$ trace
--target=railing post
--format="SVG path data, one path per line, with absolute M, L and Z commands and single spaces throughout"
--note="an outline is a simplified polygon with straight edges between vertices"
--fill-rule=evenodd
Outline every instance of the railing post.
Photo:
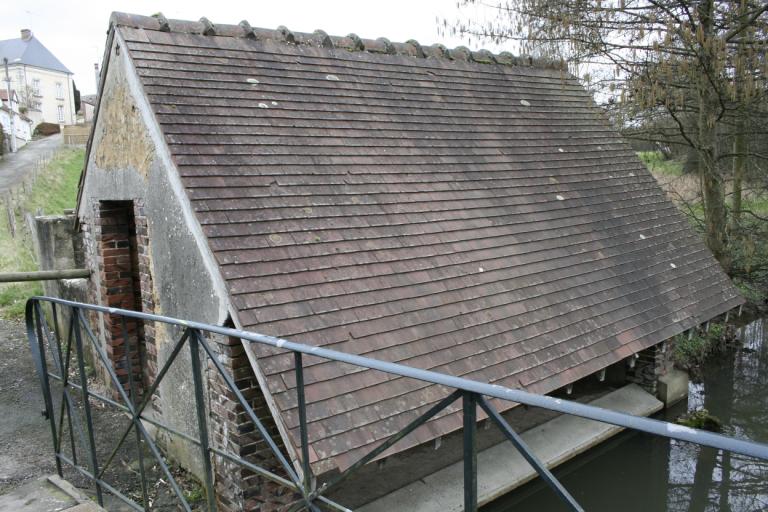
M 63 424 L 65 407 L 70 441 L 70 448 L 73 462 L 77 465 L 77 452 L 74 437 L 72 418 L 73 413 L 70 401 L 67 396 L 66 389 L 69 385 L 69 366 L 71 358 L 71 348 L 73 335 L 71 321 L 67 336 L 67 341 L 66 360 L 61 350 L 61 334 L 58 325 L 58 316 L 56 303 L 51 303 L 52 313 L 52 320 L 54 327 L 54 336 L 56 343 L 58 358 L 58 366 L 62 375 L 62 394 L 59 411 L 59 439 L 57 445 L 57 451 L 61 451 L 63 432 Z
M 35 319 L 35 327 L 38 346 L 39 367 L 41 370 L 41 377 L 43 384 L 43 390 L 45 409 L 45 417 L 49 420 L 55 452 L 55 460 L 57 472 L 59 476 L 63 476 L 61 462 L 59 457 L 60 451 L 57 441 L 58 437 L 57 433 L 55 415 L 51 394 L 50 383 L 48 372 L 42 328 L 41 309 L 35 307 L 32 313 Z
M 304 388 L 304 380 L 302 354 L 299 352 L 294 352 L 298 406 L 300 428 L 301 448 L 304 488 L 306 494 L 311 493 L 312 476 L 309 456 L 308 437 L 306 413 L 306 404 Z
M 477 512 L 478 508 L 477 485 L 477 445 L 476 441 L 477 423 L 477 397 L 473 392 L 463 391 L 463 445 L 464 477 L 464 512 Z
M 198 341 L 199 331 L 193 330 L 192 334 L 189 338 L 189 343 L 192 368 L 192 375 L 194 384 L 195 404 L 197 415 L 200 440 L 200 446 L 205 477 L 206 494 L 207 498 L 209 512 L 216 511 L 216 503 L 209 444 L 207 422 L 200 361 L 200 355 L 198 345 Z
M 103 507 L 103 498 L 101 486 L 98 475 L 99 475 L 97 456 L 94 434 L 93 423 L 90 405 L 82 342 L 79 309 L 73 306 L 72 311 L 73 319 L 76 351 L 78 362 L 78 368 L 80 376 L 80 382 L 83 398 L 83 406 L 86 419 L 89 448 L 89 456 L 92 472 L 94 476 L 94 481 L 98 504 Z
M 125 317 L 121 315 L 121 323 L 122 333 L 125 345 L 124 356 L 128 378 L 129 388 L 130 392 L 131 408 L 135 410 L 138 398 L 137 391 L 133 376 L 133 368 L 131 358 L 131 345 L 128 335 Z M 143 452 L 141 444 L 141 437 L 140 428 L 134 428 L 139 466 L 143 505 L 146 510 L 150 509 L 144 462 Z M 142 420 L 134 413 L 132 420 L 134 424 Z M 136 353 L 139 354 L 138 338 L 137 340 Z M 136 320 L 136 331 L 138 334 L 138 320 Z

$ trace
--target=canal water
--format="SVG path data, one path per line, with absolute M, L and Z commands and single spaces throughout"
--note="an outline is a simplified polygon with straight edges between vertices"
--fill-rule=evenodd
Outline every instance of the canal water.
M 555 474 L 587 512 L 674 512 L 745 512 L 768 511 L 768 463 L 712 449 L 638 433 L 624 433 L 558 468 Z M 768 444 L 768 317 L 746 325 L 741 331 L 741 346 L 711 360 L 705 365 L 702 382 L 690 384 L 687 404 L 682 402 L 658 418 L 672 421 L 686 411 L 704 407 L 723 422 L 723 434 Z M 551 491 L 537 480 L 484 508 L 483 512 L 543 512 L 568 510 Z

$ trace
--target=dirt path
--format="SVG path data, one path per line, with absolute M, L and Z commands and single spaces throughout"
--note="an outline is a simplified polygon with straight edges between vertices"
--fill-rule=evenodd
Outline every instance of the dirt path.
M 52 444 L 49 426 L 42 414 L 44 408 L 38 380 L 27 343 L 25 329 L 21 322 L 0 320 L 0 494 L 27 480 L 55 472 Z

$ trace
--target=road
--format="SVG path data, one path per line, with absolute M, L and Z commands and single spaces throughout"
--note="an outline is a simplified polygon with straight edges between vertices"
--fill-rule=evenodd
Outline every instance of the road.
M 62 145 L 62 134 L 56 134 L 29 143 L 14 154 L 9 153 L 4 155 L 0 163 L 0 194 L 11 188 L 15 185 L 21 182 L 24 176 L 33 166 L 39 159 L 52 153 Z

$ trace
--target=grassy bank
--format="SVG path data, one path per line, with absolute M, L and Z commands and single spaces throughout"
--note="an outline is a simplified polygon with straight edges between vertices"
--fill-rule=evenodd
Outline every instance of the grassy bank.
M 36 181 L 27 195 L 21 199 L 14 209 L 17 230 L 15 238 L 11 234 L 5 206 L 2 209 L 2 219 L 0 219 L 0 272 L 25 271 L 37 270 L 32 247 L 32 242 L 24 220 L 24 213 L 41 211 L 45 214 L 60 214 L 75 205 L 79 177 L 85 152 L 81 149 L 64 149 L 55 155 L 46 168 L 39 173 Z M 22 316 L 25 301 L 29 296 L 41 293 L 42 287 L 37 281 L 24 283 L 0 284 L 0 318 L 18 318 Z
M 763 219 L 768 218 L 768 197 L 761 186 L 750 187 L 745 185 L 745 192 L 742 199 L 743 212 L 739 229 L 729 232 L 729 247 L 731 262 L 729 273 L 733 281 L 748 301 L 750 309 L 764 308 L 768 302 L 768 223 Z M 674 160 L 668 160 L 658 151 L 638 152 L 638 157 L 642 160 L 671 199 L 690 220 L 693 227 L 702 233 L 704 226 L 704 210 L 701 199 L 698 178 L 693 174 L 683 174 L 682 163 Z M 727 206 L 730 207 L 730 184 L 726 184 Z
M 655 175 L 659 175 L 678 177 L 683 175 L 683 166 L 681 162 L 674 160 L 666 159 L 660 151 L 640 151 L 637 154 L 649 170 Z

